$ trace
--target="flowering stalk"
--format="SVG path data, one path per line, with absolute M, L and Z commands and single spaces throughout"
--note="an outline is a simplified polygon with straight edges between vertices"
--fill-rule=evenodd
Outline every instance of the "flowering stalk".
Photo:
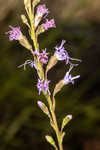
M 49 20 L 45 17 L 47 17 L 47 16 L 49 12 L 45 5 L 45 4 L 36 6 L 41 1 L 39 0 L 33 0 L 35 1 L 29 0 L 24 0 L 25 9 L 27 13 L 28 19 L 27 18 L 25 15 L 21 15 L 21 20 L 22 18 L 23 23 L 27 25 L 29 29 L 29 33 L 34 45 L 34 49 L 33 51 L 32 47 L 25 36 L 24 37 L 19 27 L 14 27 L 10 26 L 11 30 L 6 33 L 7 34 L 9 34 L 9 39 L 10 41 L 14 40 L 18 40 L 20 44 L 27 48 L 31 53 L 33 55 L 33 59 L 35 60 L 26 60 L 25 63 L 17 67 L 22 67 L 23 65 L 25 70 L 26 69 L 26 65 L 28 65 L 32 68 L 35 68 L 37 71 L 38 77 L 37 88 L 40 96 L 41 92 L 42 92 L 46 99 L 48 103 L 48 106 L 46 106 L 43 102 L 39 101 L 37 103 L 38 105 L 41 109 L 49 118 L 51 127 L 53 128 L 56 134 L 57 139 L 58 143 L 58 148 L 55 141 L 51 136 L 46 135 L 45 137 L 48 143 L 49 142 L 55 149 L 56 150 L 63 150 L 63 145 L 62 145 L 65 132 L 63 131 L 66 124 L 72 119 L 72 115 L 68 115 L 63 119 L 62 124 L 60 129 L 58 126 L 55 111 L 55 106 L 56 108 L 55 101 L 55 95 L 61 90 L 63 86 L 68 84 L 70 83 L 74 84 L 74 80 L 80 77 L 79 75 L 77 76 L 72 77 L 71 73 L 70 75 L 71 70 L 78 64 L 74 64 L 70 61 L 80 61 L 79 59 L 71 58 L 66 50 L 65 51 L 64 44 L 67 42 L 64 40 L 62 40 L 61 45 L 55 47 L 55 51 L 53 57 L 52 55 L 49 61 L 48 57 L 48 53 L 46 52 L 46 48 L 41 52 L 39 48 L 38 38 L 39 34 L 40 34 L 46 31 L 50 28 L 54 28 L 56 27 L 54 19 Z M 50 80 L 48 80 L 47 75 L 47 74 L 49 71 L 58 61 L 65 61 L 66 66 L 68 63 L 70 67 L 68 71 L 65 75 L 63 79 L 57 83 L 54 89 L 53 96 L 51 93 L 49 88 Z M 41 21 L 44 19 L 42 18 L 46 18 L 46 23 L 41 24 Z M 43 65 L 47 65 L 45 71 Z M 36 11 L 33 10 L 36 8 Z

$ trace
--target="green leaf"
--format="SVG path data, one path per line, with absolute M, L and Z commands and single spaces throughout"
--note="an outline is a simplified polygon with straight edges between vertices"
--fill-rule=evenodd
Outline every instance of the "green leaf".
M 56 147 L 56 150 L 57 150 L 57 146 L 56 145 L 54 139 L 50 136 L 46 135 L 48 136 L 45 136 L 46 139 L 48 143 L 50 143 L 55 149 Z
M 64 128 L 72 118 L 72 115 L 67 115 L 63 120 L 62 123 L 61 130 L 61 132 Z

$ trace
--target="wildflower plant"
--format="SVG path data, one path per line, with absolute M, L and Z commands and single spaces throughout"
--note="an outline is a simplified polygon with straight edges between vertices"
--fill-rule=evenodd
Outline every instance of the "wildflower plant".
M 37 103 L 40 108 L 48 117 L 50 121 L 50 124 L 54 131 L 56 135 L 57 140 L 55 140 L 59 143 L 56 143 L 52 136 L 46 135 L 45 137 L 47 141 L 48 142 L 53 146 L 55 150 L 63 150 L 63 144 L 62 146 L 64 136 L 65 136 L 64 128 L 67 124 L 72 118 L 72 115 L 67 115 L 62 121 L 61 126 L 59 129 L 58 125 L 55 112 L 55 106 L 56 108 L 55 101 L 55 95 L 61 90 L 63 86 L 68 84 L 70 83 L 74 84 L 74 80 L 80 77 L 80 75 L 74 76 L 73 78 L 70 73 L 74 67 L 78 65 L 77 63 L 73 64 L 72 61 L 75 61 L 80 62 L 80 60 L 79 59 L 71 58 L 68 53 L 64 47 L 64 44 L 67 42 L 64 40 L 62 40 L 60 45 L 55 47 L 54 55 L 49 58 L 49 53 L 46 52 L 47 49 L 45 48 L 42 50 L 40 49 L 38 41 L 38 38 L 41 33 L 45 32 L 50 28 L 56 28 L 55 22 L 54 19 L 52 19 L 48 20 L 47 17 L 49 13 L 49 11 L 45 4 L 39 4 L 40 0 L 24 0 L 24 4 L 27 16 L 23 14 L 24 15 L 21 15 L 22 22 L 27 25 L 29 34 L 32 41 L 33 41 L 33 45 L 30 44 L 27 38 L 25 37 L 21 31 L 20 27 L 15 27 L 9 26 L 11 30 L 5 33 L 10 35 L 9 36 L 9 41 L 15 40 L 19 41 L 20 44 L 29 50 L 30 53 L 32 54 L 33 58 L 32 60 L 26 60 L 25 63 L 17 67 L 24 67 L 24 69 L 26 69 L 26 65 L 29 65 L 33 70 L 34 68 L 37 72 L 38 78 L 37 84 L 36 84 L 39 95 L 42 93 L 45 97 L 47 101 L 47 107 L 42 101 L 38 101 Z M 53 94 L 51 94 L 49 87 L 50 81 L 47 75 L 50 69 L 54 67 L 57 63 L 59 61 L 64 61 L 67 66 L 68 64 L 69 68 L 62 80 L 59 81 L 56 85 L 54 89 Z M 41 22 L 44 21 L 44 23 Z M 45 65 L 46 67 L 43 66 Z

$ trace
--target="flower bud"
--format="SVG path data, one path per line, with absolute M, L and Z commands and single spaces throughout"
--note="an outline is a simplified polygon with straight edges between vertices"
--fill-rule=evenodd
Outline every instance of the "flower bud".
M 22 14 L 21 17 L 23 23 L 27 25 L 28 23 L 28 21 L 25 15 Z
M 68 115 L 63 119 L 62 123 L 61 132 L 64 128 L 69 122 L 72 118 L 72 115 Z
M 62 89 L 64 85 L 63 80 L 60 80 L 56 85 L 53 93 L 53 97 Z
M 29 8 L 30 6 L 31 0 L 24 0 L 24 2 L 25 8 Z
M 32 47 L 25 36 L 23 35 L 20 39 L 19 41 L 21 45 L 28 49 L 28 50 L 32 50 Z
M 53 136 L 46 135 L 45 137 L 48 143 L 49 142 L 55 149 L 56 147 L 56 150 L 57 150 L 57 147 L 53 138 L 51 137 Z
M 55 56 L 54 54 L 53 57 L 52 55 L 48 63 L 46 70 L 46 75 L 50 69 L 57 64 L 58 61 L 56 57 Z
M 50 114 L 48 108 L 47 107 L 43 102 L 39 101 L 37 103 L 38 105 L 45 114 L 50 118 Z

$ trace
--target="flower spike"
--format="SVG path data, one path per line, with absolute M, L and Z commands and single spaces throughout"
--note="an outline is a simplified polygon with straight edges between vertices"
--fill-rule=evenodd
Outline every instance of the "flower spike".
M 48 143 L 49 142 L 55 149 L 56 150 L 63 150 L 63 144 L 62 146 L 63 139 L 65 135 L 64 128 L 67 124 L 72 118 L 71 114 L 65 116 L 62 121 L 61 128 L 59 128 L 56 117 L 55 110 L 56 105 L 55 96 L 64 86 L 70 83 L 74 84 L 74 80 L 80 77 L 80 75 L 74 76 L 73 77 L 70 73 L 74 67 L 75 67 L 79 64 L 74 64 L 73 61 L 78 61 L 80 62 L 81 60 L 75 58 L 71 58 L 68 53 L 64 46 L 66 42 L 66 40 L 62 40 L 60 44 L 61 45 L 56 46 L 54 54 L 49 59 L 48 56 L 49 53 L 47 53 L 46 48 L 41 51 L 40 46 L 38 40 L 38 36 L 46 31 L 51 28 L 56 28 L 55 21 L 54 19 L 48 19 L 47 17 L 49 13 L 49 11 L 45 4 L 40 4 L 38 3 L 42 1 L 40 0 L 24 0 L 24 4 L 27 16 L 23 14 L 21 16 L 22 22 L 28 26 L 28 32 L 30 37 L 30 43 L 29 41 L 25 35 L 21 32 L 20 27 L 16 27 L 8 26 L 10 27 L 10 31 L 6 32 L 6 34 L 9 34 L 9 40 L 11 41 L 16 40 L 23 46 L 28 49 L 28 50 L 32 55 L 32 60 L 27 60 L 22 64 L 18 66 L 18 68 L 23 67 L 25 71 L 27 65 L 29 65 L 33 70 L 33 66 L 36 69 L 37 75 L 38 80 L 36 85 L 38 92 L 39 96 L 42 93 L 45 97 L 47 101 L 47 105 L 41 101 L 36 102 L 38 105 L 44 113 L 48 116 L 50 123 L 51 126 L 55 132 L 57 137 L 56 141 L 54 140 L 52 136 L 46 135 L 45 137 Z M 55 66 L 58 62 L 59 61 L 64 61 L 66 65 L 70 66 L 64 77 L 56 84 L 54 90 L 50 92 L 49 87 L 50 80 L 48 78 L 48 71 Z M 45 22 L 42 22 L 42 19 L 45 19 Z M 30 44 L 31 41 L 32 44 Z M 33 49 L 34 46 L 34 51 Z

